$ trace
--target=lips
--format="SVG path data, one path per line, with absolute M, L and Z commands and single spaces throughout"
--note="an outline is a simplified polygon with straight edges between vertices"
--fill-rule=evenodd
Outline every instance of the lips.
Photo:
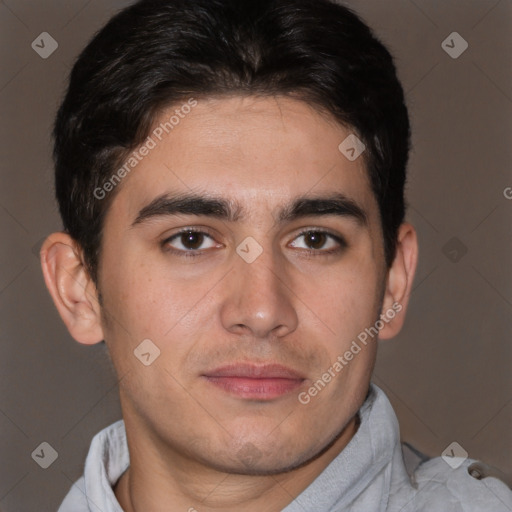
M 277 364 L 266 364 L 262 365 L 248 364 L 234 364 L 221 367 L 211 371 L 206 372 L 203 376 L 207 381 L 218 389 L 232 395 L 246 399 L 263 400 L 272 400 L 287 394 L 297 389 L 304 382 L 305 378 L 298 372 L 290 368 Z
M 276 364 L 255 365 L 253 364 L 234 364 L 221 367 L 212 371 L 207 372 L 204 376 L 211 377 L 239 377 L 259 379 L 270 379 L 274 378 L 293 379 L 305 379 L 299 373 L 282 365 Z

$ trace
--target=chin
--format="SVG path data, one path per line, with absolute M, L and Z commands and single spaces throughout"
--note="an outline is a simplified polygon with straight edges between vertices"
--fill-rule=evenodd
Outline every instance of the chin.
M 228 454 L 225 445 L 215 453 L 211 453 L 203 462 L 221 472 L 232 474 L 258 476 L 268 476 L 286 473 L 306 465 L 321 455 L 332 443 L 327 442 L 319 446 L 317 440 L 313 440 L 305 446 L 297 446 L 296 440 L 290 443 L 289 441 L 281 443 L 274 441 L 271 446 L 265 445 L 265 438 L 253 442 L 249 441 L 237 447 L 229 446 L 232 452 Z
M 215 464 L 215 469 L 230 474 L 257 476 L 269 476 L 282 474 L 294 470 L 304 465 L 309 461 L 297 460 L 283 461 L 281 456 L 279 459 L 273 460 L 265 460 L 251 461 L 246 459 L 242 461 L 238 460 L 234 462 L 223 464 L 219 464 L 217 460 Z

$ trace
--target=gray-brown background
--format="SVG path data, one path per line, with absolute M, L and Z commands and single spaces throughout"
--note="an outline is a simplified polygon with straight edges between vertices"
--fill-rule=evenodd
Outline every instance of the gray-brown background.
M 472 458 L 480 458 L 504 472 L 512 483 L 512 420 L 511 351 L 512 303 L 511 240 L 512 201 L 504 197 L 512 185 L 512 0 L 353 0 L 347 3 L 364 17 L 394 53 L 408 99 L 414 131 L 408 191 L 410 219 L 419 231 L 421 255 L 408 321 L 398 339 L 382 342 L 374 381 L 386 391 L 400 419 L 402 438 L 433 457 L 439 455 L 453 440 L 461 444 Z M 55 511 L 71 485 L 80 475 L 92 435 L 120 417 L 116 381 L 101 347 L 84 347 L 75 342 L 62 324 L 44 286 L 37 254 L 42 238 L 61 227 L 53 199 L 50 129 L 70 66 L 81 48 L 114 12 L 131 2 L 127 0 L 0 0 L 0 174 L 0 229 L 2 240 L 0 255 L 0 344 L 0 509 L 6 512 Z M 46 470 L 36 464 L 30 454 L 45 440 L 58 451 L 58 459 Z M 30 45 L 43 32 L 49 32 L 60 46 L 48 59 L 42 59 Z M 458 59 L 452 59 L 443 49 L 441 43 L 456 30 L 470 45 Z

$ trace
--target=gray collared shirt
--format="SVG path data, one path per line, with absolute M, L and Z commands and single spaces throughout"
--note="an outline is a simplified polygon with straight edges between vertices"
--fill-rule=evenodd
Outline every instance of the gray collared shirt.
M 494 477 L 476 479 L 469 474 L 468 469 L 475 461 L 470 459 L 445 462 L 441 456 L 421 463 L 410 477 L 406 469 L 400 441 L 398 421 L 390 403 L 383 391 L 372 383 L 368 395 L 359 411 L 360 425 L 356 433 L 344 449 L 306 489 L 281 512 L 512 512 L 512 492 L 505 483 Z M 74 484 L 57 512 L 123 512 L 115 496 L 112 488 L 129 465 L 129 456 L 124 422 L 120 420 L 99 432 L 92 441 L 85 465 L 84 475 Z

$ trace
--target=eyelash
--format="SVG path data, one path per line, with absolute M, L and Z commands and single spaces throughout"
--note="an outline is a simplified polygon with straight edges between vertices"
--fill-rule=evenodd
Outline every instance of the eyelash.
M 169 237 L 162 242 L 162 246 L 165 251 L 172 253 L 180 257 L 189 258 L 196 258 L 203 255 L 205 251 L 195 250 L 187 250 L 187 251 L 175 249 L 167 247 L 168 243 L 178 238 L 182 235 L 188 233 L 194 233 L 206 235 L 213 240 L 213 236 L 206 231 L 192 228 L 185 228 Z
M 340 245 L 333 249 L 326 250 L 316 249 L 301 249 L 301 252 L 309 256 L 329 256 L 341 252 L 349 246 L 343 238 L 328 231 L 320 229 L 314 229 L 310 228 L 304 230 L 297 235 L 294 240 L 309 233 L 322 234 L 336 241 Z M 161 242 L 162 248 L 167 252 L 169 252 L 185 258 L 196 258 L 201 256 L 204 254 L 204 250 L 187 250 L 187 251 L 169 248 L 167 244 L 172 241 L 187 233 L 194 233 L 206 235 L 213 240 L 213 236 L 206 231 L 193 228 L 184 228 Z

